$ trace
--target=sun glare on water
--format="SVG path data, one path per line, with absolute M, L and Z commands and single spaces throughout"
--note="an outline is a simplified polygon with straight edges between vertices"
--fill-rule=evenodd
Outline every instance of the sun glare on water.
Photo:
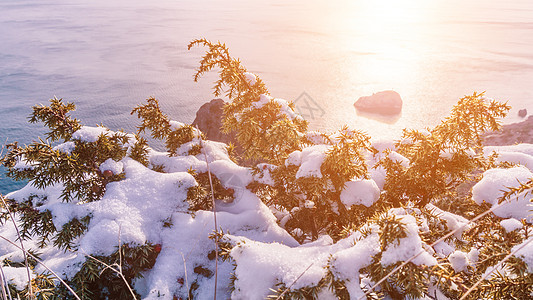
M 358 72 L 357 76 L 361 76 L 361 69 L 368 76 L 376 81 L 383 82 L 388 82 L 392 85 L 399 87 L 416 77 L 421 60 L 418 54 L 425 49 L 409 49 L 410 41 L 422 39 L 424 32 L 424 25 L 428 17 L 425 13 L 426 1 L 415 0 L 403 1 L 379 0 L 377 1 L 362 1 L 353 6 L 353 18 L 347 18 L 346 30 L 351 30 L 353 39 L 346 41 L 346 46 L 357 54 L 365 55 L 365 59 L 358 59 Z

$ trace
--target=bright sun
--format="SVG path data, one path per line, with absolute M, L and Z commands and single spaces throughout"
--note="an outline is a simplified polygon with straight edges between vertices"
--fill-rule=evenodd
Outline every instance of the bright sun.
M 376 0 L 372 1 L 358 1 L 354 3 L 349 13 L 348 23 L 344 25 L 346 30 L 350 31 L 352 39 L 346 41 L 348 49 L 356 53 L 369 54 L 357 60 L 357 64 L 365 71 L 365 75 L 382 82 L 405 83 L 417 76 L 421 60 L 416 53 L 423 49 L 409 49 L 406 45 L 413 39 L 421 40 L 426 29 L 424 25 L 428 17 L 427 10 L 431 1 L 413 0 Z

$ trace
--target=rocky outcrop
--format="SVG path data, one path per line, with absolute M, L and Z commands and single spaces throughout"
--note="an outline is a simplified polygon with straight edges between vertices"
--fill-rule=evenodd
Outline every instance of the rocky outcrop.
M 365 112 L 380 114 L 385 115 L 395 115 L 400 113 L 402 109 L 403 102 L 400 96 L 397 92 L 391 90 L 387 90 L 372 94 L 371 96 L 365 96 L 361 97 L 355 102 L 354 106 L 359 110 Z
M 533 143 L 533 116 L 529 116 L 527 119 L 521 122 L 505 125 L 502 126 L 502 130 L 498 132 L 487 132 L 484 136 L 484 145 L 492 145 L 496 146 L 501 145 L 511 145 L 519 143 Z
M 225 104 L 224 100 L 220 99 L 214 99 L 202 105 L 196 113 L 196 117 L 192 124 L 193 126 L 197 126 L 206 136 L 209 140 L 235 144 L 235 134 L 226 134 L 222 132 L 221 128 L 222 126 L 223 108 Z

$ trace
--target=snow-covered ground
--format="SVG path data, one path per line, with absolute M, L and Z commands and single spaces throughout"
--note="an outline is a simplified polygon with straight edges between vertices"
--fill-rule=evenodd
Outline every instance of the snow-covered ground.
M 65 203 L 60 200 L 62 185 L 58 184 L 40 191 L 31 184 L 6 196 L 20 202 L 32 196 L 42 200 L 36 208 L 41 211 L 48 210 L 52 213 L 54 226 L 60 228 L 74 217 L 92 216 L 87 232 L 76 240 L 77 251 L 63 251 L 50 246 L 40 250 L 43 263 L 67 280 L 79 271 L 87 255 L 110 255 L 121 244 L 143 244 L 147 242 L 162 245 L 154 266 L 135 282 L 134 287 L 143 299 L 172 299 L 173 295 L 187 295 L 193 281 L 200 287 L 194 292 L 199 299 L 213 298 L 215 277 L 193 271 L 197 266 L 213 271 L 216 263 L 208 256 L 215 248 L 211 235 L 214 229 L 214 211 L 190 212 L 186 189 L 198 184 L 187 170 L 206 171 L 209 163 L 210 171 L 220 179 L 230 173 L 237 179 L 221 183 L 237 191 L 233 202 L 227 203 L 217 200 L 217 225 L 227 234 L 223 240 L 235 245 L 229 254 L 236 265 L 235 270 L 231 261 L 221 261 L 218 265 L 218 294 L 220 298 L 247 299 L 264 299 L 277 283 L 297 289 L 318 284 L 328 270 L 338 279 L 344 281 L 353 300 L 363 295 L 359 274 L 360 269 L 370 264 L 373 256 L 380 252 L 379 227 L 375 224 L 365 226 L 335 243 L 327 234 L 313 242 L 300 245 L 282 226 L 281 220 L 253 193 L 245 187 L 254 179 L 269 182 L 267 177 L 258 178 L 251 169 L 239 166 L 229 158 L 225 144 L 203 140 L 203 153 L 196 155 L 185 154 L 192 144 L 185 144 L 177 151 L 183 155 L 171 157 L 167 153 L 150 150 L 150 164 L 162 166 L 166 173 L 156 172 L 128 157 L 118 161 L 108 160 L 99 166 L 101 170 L 124 174 L 124 180 L 109 183 L 102 200 L 88 203 L 71 202 Z M 531 195 L 520 194 L 506 202 L 498 204 L 497 200 L 504 189 L 533 177 L 533 144 L 520 144 L 511 146 L 495 146 L 486 148 L 487 155 L 494 151 L 501 153 L 501 160 L 508 160 L 518 164 L 513 168 L 488 170 L 472 190 L 472 199 L 479 204 L 486 202 L 492 205 L 494 214 L 502 218 L 501 225 L 508 232 L 520 229 L 523 225 L 517 220 L 524 219 L 531 225 Z M 437 258 L 446 258 L 457 273 L 476 263 L 478 248 L 468 253 L 458 251 L 452 243 L 441 242 L 431 247 L 421 241 L 420 234 L 428 229 L 423 217 L 414 209 L 396 208 L 387 212 L 406 227 L 406 236 L 397 243 L 388 245 L 382 253 L 381 263 L 384 267 L 417 256 L 411 261 L 417 265 L 431 266 L 437 263 Z M 349 182 L 341 195 L 341 200 L 348 208 L 353 204 L 373 205 L 379 196 L 385 174 L 378 169 L 373 171 L 369 180 Z M 313 176 L 320 177 L 320 166 L 328 145 L 315 145 L 290 155 L 286 163 L 299 166 L 297 177 Z M 450 230 L 458 230 L 457 236 L 471 224 L 464 218 L 430 205 L 435 215 L 446 223 Z M 24 288 L 27 280 L 25 268 L 2 267 L 8 282 L 19 288 Z M 0 245 L 0 260 L 23 261 L 22 252 L 2 239 Z M 73 135 L 73 139 L 94 142 L 105 128 L 83 127 Z M 516 256 L 523 258 L 531 271 L 533 267 L 532 244 L 525 240 Z M 12 241 L 17 241 L 16 228 L 9 222 L 0 228 L 0 235 Z M 391 142 L 381 141 L 374 144 L 381 153 L 391 146 Z M 56 146 L 59 151 L 72 151 L 72 141 Z M 37 249 L 37 240 L 24 240 L 25 249 Z M 321 290 L 320 299 L 335 298 L 331 291 Z M 41 264 L 33 270 L 33 275 L 47 271 Z M 235 273 L 234 290 L 230 292 L 231 273 Z M 399 161 L 406 159 L 400 155 L 392 153 Z M 32 168 L 21 161 L 20 168 Z M 375 163 L 369 155 L 369 165 Z

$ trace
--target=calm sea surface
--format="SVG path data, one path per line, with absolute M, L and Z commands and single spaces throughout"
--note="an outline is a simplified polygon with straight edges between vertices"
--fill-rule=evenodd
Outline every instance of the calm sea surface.
M 509 102 L 514 108 L 505 122 L 517 122 L 517 109 L 526 108 L 533 113 L 533 0 L 502 1 L 453 0 L 291 1 L 197 0 L 193 1 L 163 0 L 143 1 L 63 0 L 2 0 L 0 4 L 0 142 L 10 141 L 31 142 L 44 132 L 40 125 L 26 123 L 32 106 L 56 96 L 76 103 L 79 109 L 74 115 L 88 125 L 103 124 L 111 128 L 133 131 L 138 123 L 129 113 L 133 107 L 151 96 L 158 98 L 164 111 L 176 120 L 191 122 L 198 107 L 212 97 L 210 89 L 215 73 L 194 84 L 192 77 L 204 49 L 186 50 L 189 40 L 202 37 L 225 42 L 234 56 L 240 57 L 245 66 L 264 80 L 273 96 L 295 101 L 298 109 L 310 122 L 313 129 L 333 131 L 343 124 L 366 131 L 375 138 L 398 138 L 403 127 L 422 128 L 435 125 L 444 117 L 459 98 L 475 91 L 486 91 L 487 96 Z M 391 88 L 401 94 L 405 104 L 402 115 L 392 120 L 358 115 L 352 105 L 358 97 Z M 2 175 L 0 179 L 0 193 L 13 190 L 16 186 Z

